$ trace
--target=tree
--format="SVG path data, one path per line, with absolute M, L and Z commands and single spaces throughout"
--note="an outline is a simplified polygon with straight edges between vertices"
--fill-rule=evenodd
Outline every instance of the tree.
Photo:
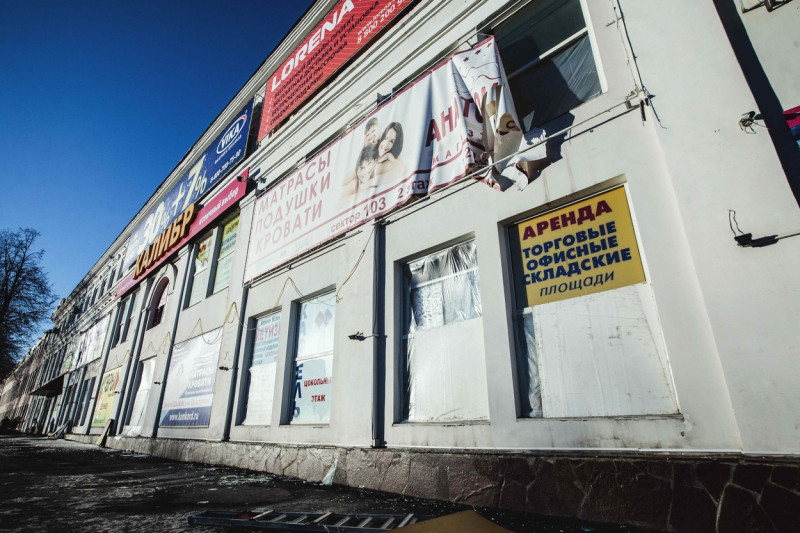
M 16 231 L 0 230 L 0 382 L 5 378 L 22 355 L 37 332 L 37 325 L 48 318 L 56 299 L 47 276 L 40 264 L 44 253 L 43 250 L 34 251 L 33 246 L 39 235 L 38 231 L 28 228 L 21 228 Z

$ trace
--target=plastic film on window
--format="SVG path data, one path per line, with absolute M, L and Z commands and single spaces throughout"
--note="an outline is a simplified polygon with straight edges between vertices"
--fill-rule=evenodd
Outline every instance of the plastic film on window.
M 482 384 L 484 380 L 482 361 L 482 326 L 474 321 L 482 316 L 475 242 L 468 242 L 430 255 L 410 263 L 407 267 L 409 310 L 407 318 L 404 419 L 411 421 L 429 421 L 478 419 L 487 417 Z
M 542 125 L 597 95 L 601 90 L 600 84 L 589 38 L 585 36 L 549 60 L 543 61 L 530 70 L 521 73 L 510 80 L 512 91 L 515 96 L 515 103 L 525 130 Z
M 478 317 L 482 314 L 478 284 L 479 280 L 477 266 L 476 246 L 474 242 L 469 242 L 425 257 L 409 264 L 410 278 L 411 322 L 409 334 L 415 330 L 436 327 Z
M 527 418 L 537 418 L 543 416 L 541 393 L 541 384 L 539 372 L 539 359 L 537 350 L 533 317 L 529 312 L 516 317 L 515 331 L 517 336 L 516 343 L 516 352 L 520 407 L 520 416 Z

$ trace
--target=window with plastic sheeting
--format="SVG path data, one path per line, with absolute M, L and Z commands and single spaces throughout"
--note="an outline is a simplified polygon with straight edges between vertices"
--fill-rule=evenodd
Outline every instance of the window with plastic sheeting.
M 117 313 L 115 316 L 115 322 L 112 330 L 111 347 L 115 347 L 122 339 L 122 332 L 126 322 L 125 315 L 130 298 L 129 296 L 117 305 Z
M 128 424 L 123 433 L 127 436 L 137 436 L 141 434 L 143 427 L 146 410 L 153 382 L 156 359 L 155 357 L 144 361 L 140 361 L 137 366 L 136 385 L 132 388 L 136 390 L 133 404 L 129 415 Z
M 91 400 L 96 377 L 92 377 L 91 380 L 88 379 L 84 381 L 84 386 L 82 406 L 81 411 L 82 411 L 80 421 L 81 426 L 85 424 Z
M 454 420 L 475 420 L 488 418 L 488 403 L 485 370 L 482 315 L 476 245 L 472 240 L 437 252 L 404 265 L 405 287 L 404 334 L 403 338 L 404 372 L 403 420 L 410 422 L 430 422 Z
M 298 306 L 298 313 L 295 352 L 293 366 L 292 408 L 290 415 L 290 424 L 315 423 L 328 423 L 330 418 L 332 383 L 332 369 L 334 353 L 335 293 L 331 292 L 300 302 Z
M 544 0 L 532 2 L 512 15 L 495 30 L 495 36 L 518 115 L 524 131 L 539 127 L 599 94 L 602 89 L 580 0 Z
M 598 417 L 676 414 L 678 407 L 655 298 L 646 277 L 625 189 L 618 187 L 513 225 L 509 230 L 516 308 L 514 315 L 516 354 L 516 374 L 520 416 L 524 418 L 551 417 Z
M 249 373 L 245 378 L 247 382 L 246 402 L 243 408 L 243 425 L 269 425 L 271 421 L 274 388 L 276 375 L 277 357 L 280 339 L 281 312 L 274 312 L 256 320 L 253 334 Z
M 131 330 L 131 325 L 135 318 L 135 315 L 133 311 L 135 306 L 135 303 L 139 293 L 137 291 L 132 294 L 128 299 L 128 307 L 126 312 L 126 316 L 124 325 L 121 325 L 120 342 L 126 341 Z

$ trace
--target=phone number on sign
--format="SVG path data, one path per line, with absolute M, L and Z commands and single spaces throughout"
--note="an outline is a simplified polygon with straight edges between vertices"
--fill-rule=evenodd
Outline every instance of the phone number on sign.
M 409 3 L 411 0 L 395 0 L 388 4 L 358 31 L 358 35 L 357 44 L 360 44 L 376 31 L 379 26 L 382 26 L 385 21 L 393 15 L 395 11 L 400 9 L 405 4 Z

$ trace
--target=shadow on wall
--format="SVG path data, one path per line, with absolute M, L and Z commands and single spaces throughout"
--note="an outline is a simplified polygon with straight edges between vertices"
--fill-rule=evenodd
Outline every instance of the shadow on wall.
M 762 116 L 790 186 L 798 203 L 800 204 L 800 151 L 796 142 L 793 138 L 783 117 L 783 108 L 764 70 L 737 10 L 736 3 L 726 0 L 714 0 L 715 6 L 729 41 Z

